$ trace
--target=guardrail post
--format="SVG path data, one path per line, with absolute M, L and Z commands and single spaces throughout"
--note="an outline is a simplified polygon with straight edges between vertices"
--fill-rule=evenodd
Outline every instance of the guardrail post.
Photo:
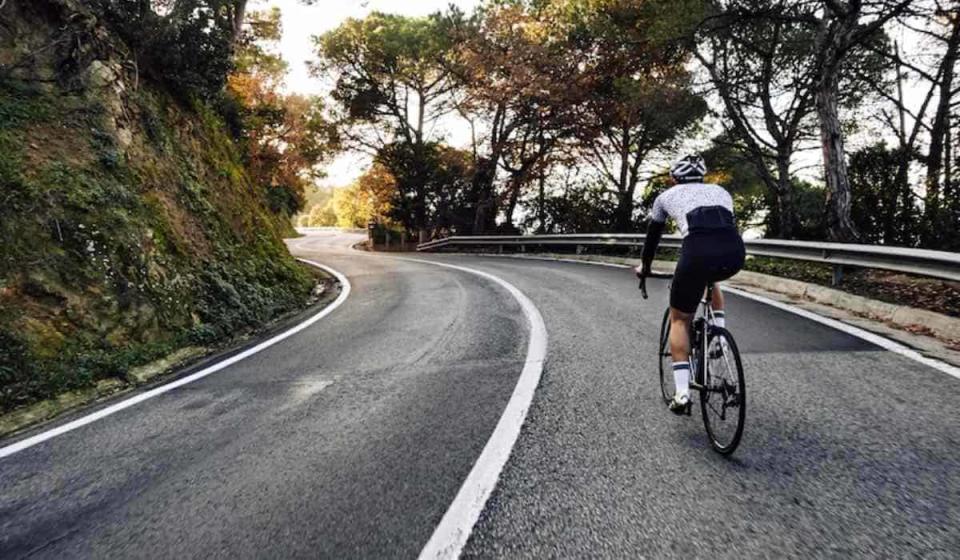
M 833 272 L 831 284 L 835 287 L 840 285 L 842 281 L 843 277 L 843 266 L 838 264 L 833 266 Z
M 502 254 L 504 250 L 504 246 L 502 245 L 498 245 L 498 254 Z
M 525 245 L 520 245 L 519 248 L 519 252 L 521 253 L 525 253 Z
M 583 253 L 584 247 L 581 245 L 577 245 L 576 248 L 576 253 L 577 255 L 581 255 Z

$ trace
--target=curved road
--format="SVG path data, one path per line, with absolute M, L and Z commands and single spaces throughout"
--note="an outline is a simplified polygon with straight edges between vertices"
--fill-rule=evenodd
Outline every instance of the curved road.
M 290 242 L 293 252 L 346 273 L 354 289 L 344 304 L 320 322 L 264 351 L 215 374 L 0 460 L 0 558 L 127 557 L 415 557 L 430 537 L 497 423 L 523 366 L 529 331 L 520 307 L 505 290 L 486 279 L 457 270 L 349 251 L 355 235 L 320 233 Z M 442 255 L 418 256 L 493 273 L 523 291 L 543 314 L 549 337 L 547 362 L 526 422 L 501 479 L 463 552 L 466 557 L 730 557 L 813 556 L 954 557 L 960 548 L 960 421 L 960 381 L 825 326 L 731 295 L 728 321 L 744 355 L 750 393 L 747 432 L 733 460 L 709 451 L 699 417 L 675 418 L 659 403 L 654 346 L 666 293 L 661 283 L 647 303 L 639 300 L 634 279 L 624 270 L 577 264 Z

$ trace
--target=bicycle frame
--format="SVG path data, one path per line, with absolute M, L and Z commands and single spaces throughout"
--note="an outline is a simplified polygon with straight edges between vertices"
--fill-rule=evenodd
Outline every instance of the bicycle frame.
M 690 388 L 700 391 L 706 390 L 704 386 L 696 380 L 706 380 L 706 371 L 699 368 L 707 368 L 706 362 L 709 340 L 709 326 L 713 323 L 715 316 L 712 308 L 713 294 L 716 284 L 710 283 L 707 287 L 705 293 L 691 322 L 689 342 L 690 350 L 690 359 L 696 362 L 696 369 L 692 368 L 693 378 L 690 382 Z M 644 299 L 648 298 L 646 286 L 646 277 L 641 277 L 639 287 Z M 672 278 L 672 274 L 653 273 L 649 277 L 662 278 Z
M 703 313 L 695 313 L 691 326 L 690 349 L 691 358 L 696 360 L 696 368 L 693 378 L 690 383 L 691 388 L 700 391 L 706 389 L 699 381 L 704 381 L 706 377 L 707 355 L 709 340 L 709 327 L 713 322 L 715 318 L 712 306 L 714 284 L 709 284 L 706 290 L 705 297 L 700 300 L 699 309 Z

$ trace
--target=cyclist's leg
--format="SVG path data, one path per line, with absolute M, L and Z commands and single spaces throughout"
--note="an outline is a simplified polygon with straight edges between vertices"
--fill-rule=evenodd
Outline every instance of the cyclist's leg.
M 706 285 L 706 281 L 694 261 L 688 257 L 688 252 L 685 247 L 677 266 L 670 293 L 671 321 L 670 335 L 671 353 L 673 363 L 676 394 L 685 399 L 689 399 L 690 361 L 691 350 L 689 337 L 690 325 Z
M 689 332 L 692 315 L 675 308 L 671 307 L 670 312 L 670 347 L 675 385 L 675 398 L 680 397 L 689 401 L 689 383 L 691 374 L 690 365 L 690 347 Z
M 690 348 L 689 331 L 692 314 L 686 313 L 678 309 L 671 307 L 670 312 L 670 350 L 672 359 L 674 363 L 688 361 L 690 353 Z
M 714 284 L 713 292 L 712 293 L 711 306 L 714 315 L 713 320 L 713 325 L 720 327 L 725 327 L 725 300 L 721 288 L 719 284 Z

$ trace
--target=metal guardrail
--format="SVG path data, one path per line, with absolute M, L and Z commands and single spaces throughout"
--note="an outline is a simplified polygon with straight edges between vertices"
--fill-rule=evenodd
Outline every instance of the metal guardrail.
M 833 265 L 837 282 L 843 266 L 870 268 L 902 272 L 956 281 L 960 281 L 960 253 L 898 247 L 769 239 L 745 240 L 746 252 L 750 255 L 810 261 Z M 522 251 L 530 247 L 575 247 L 578 254 L 585 248 L 611 246 L 641 248 L 645 240 L 645 235 L 629 234 L 566 234 L 560 235 L 502 236 L 455 236 L 436 240 L 418 245 L 418 251 L 429 251 L 459 247 L 495 247 L 499 253 L 506 247 L 519 247 Z M 680 248 L 682 240 L 679 236 L 664 236 L 660 246 L 671 248 Z

